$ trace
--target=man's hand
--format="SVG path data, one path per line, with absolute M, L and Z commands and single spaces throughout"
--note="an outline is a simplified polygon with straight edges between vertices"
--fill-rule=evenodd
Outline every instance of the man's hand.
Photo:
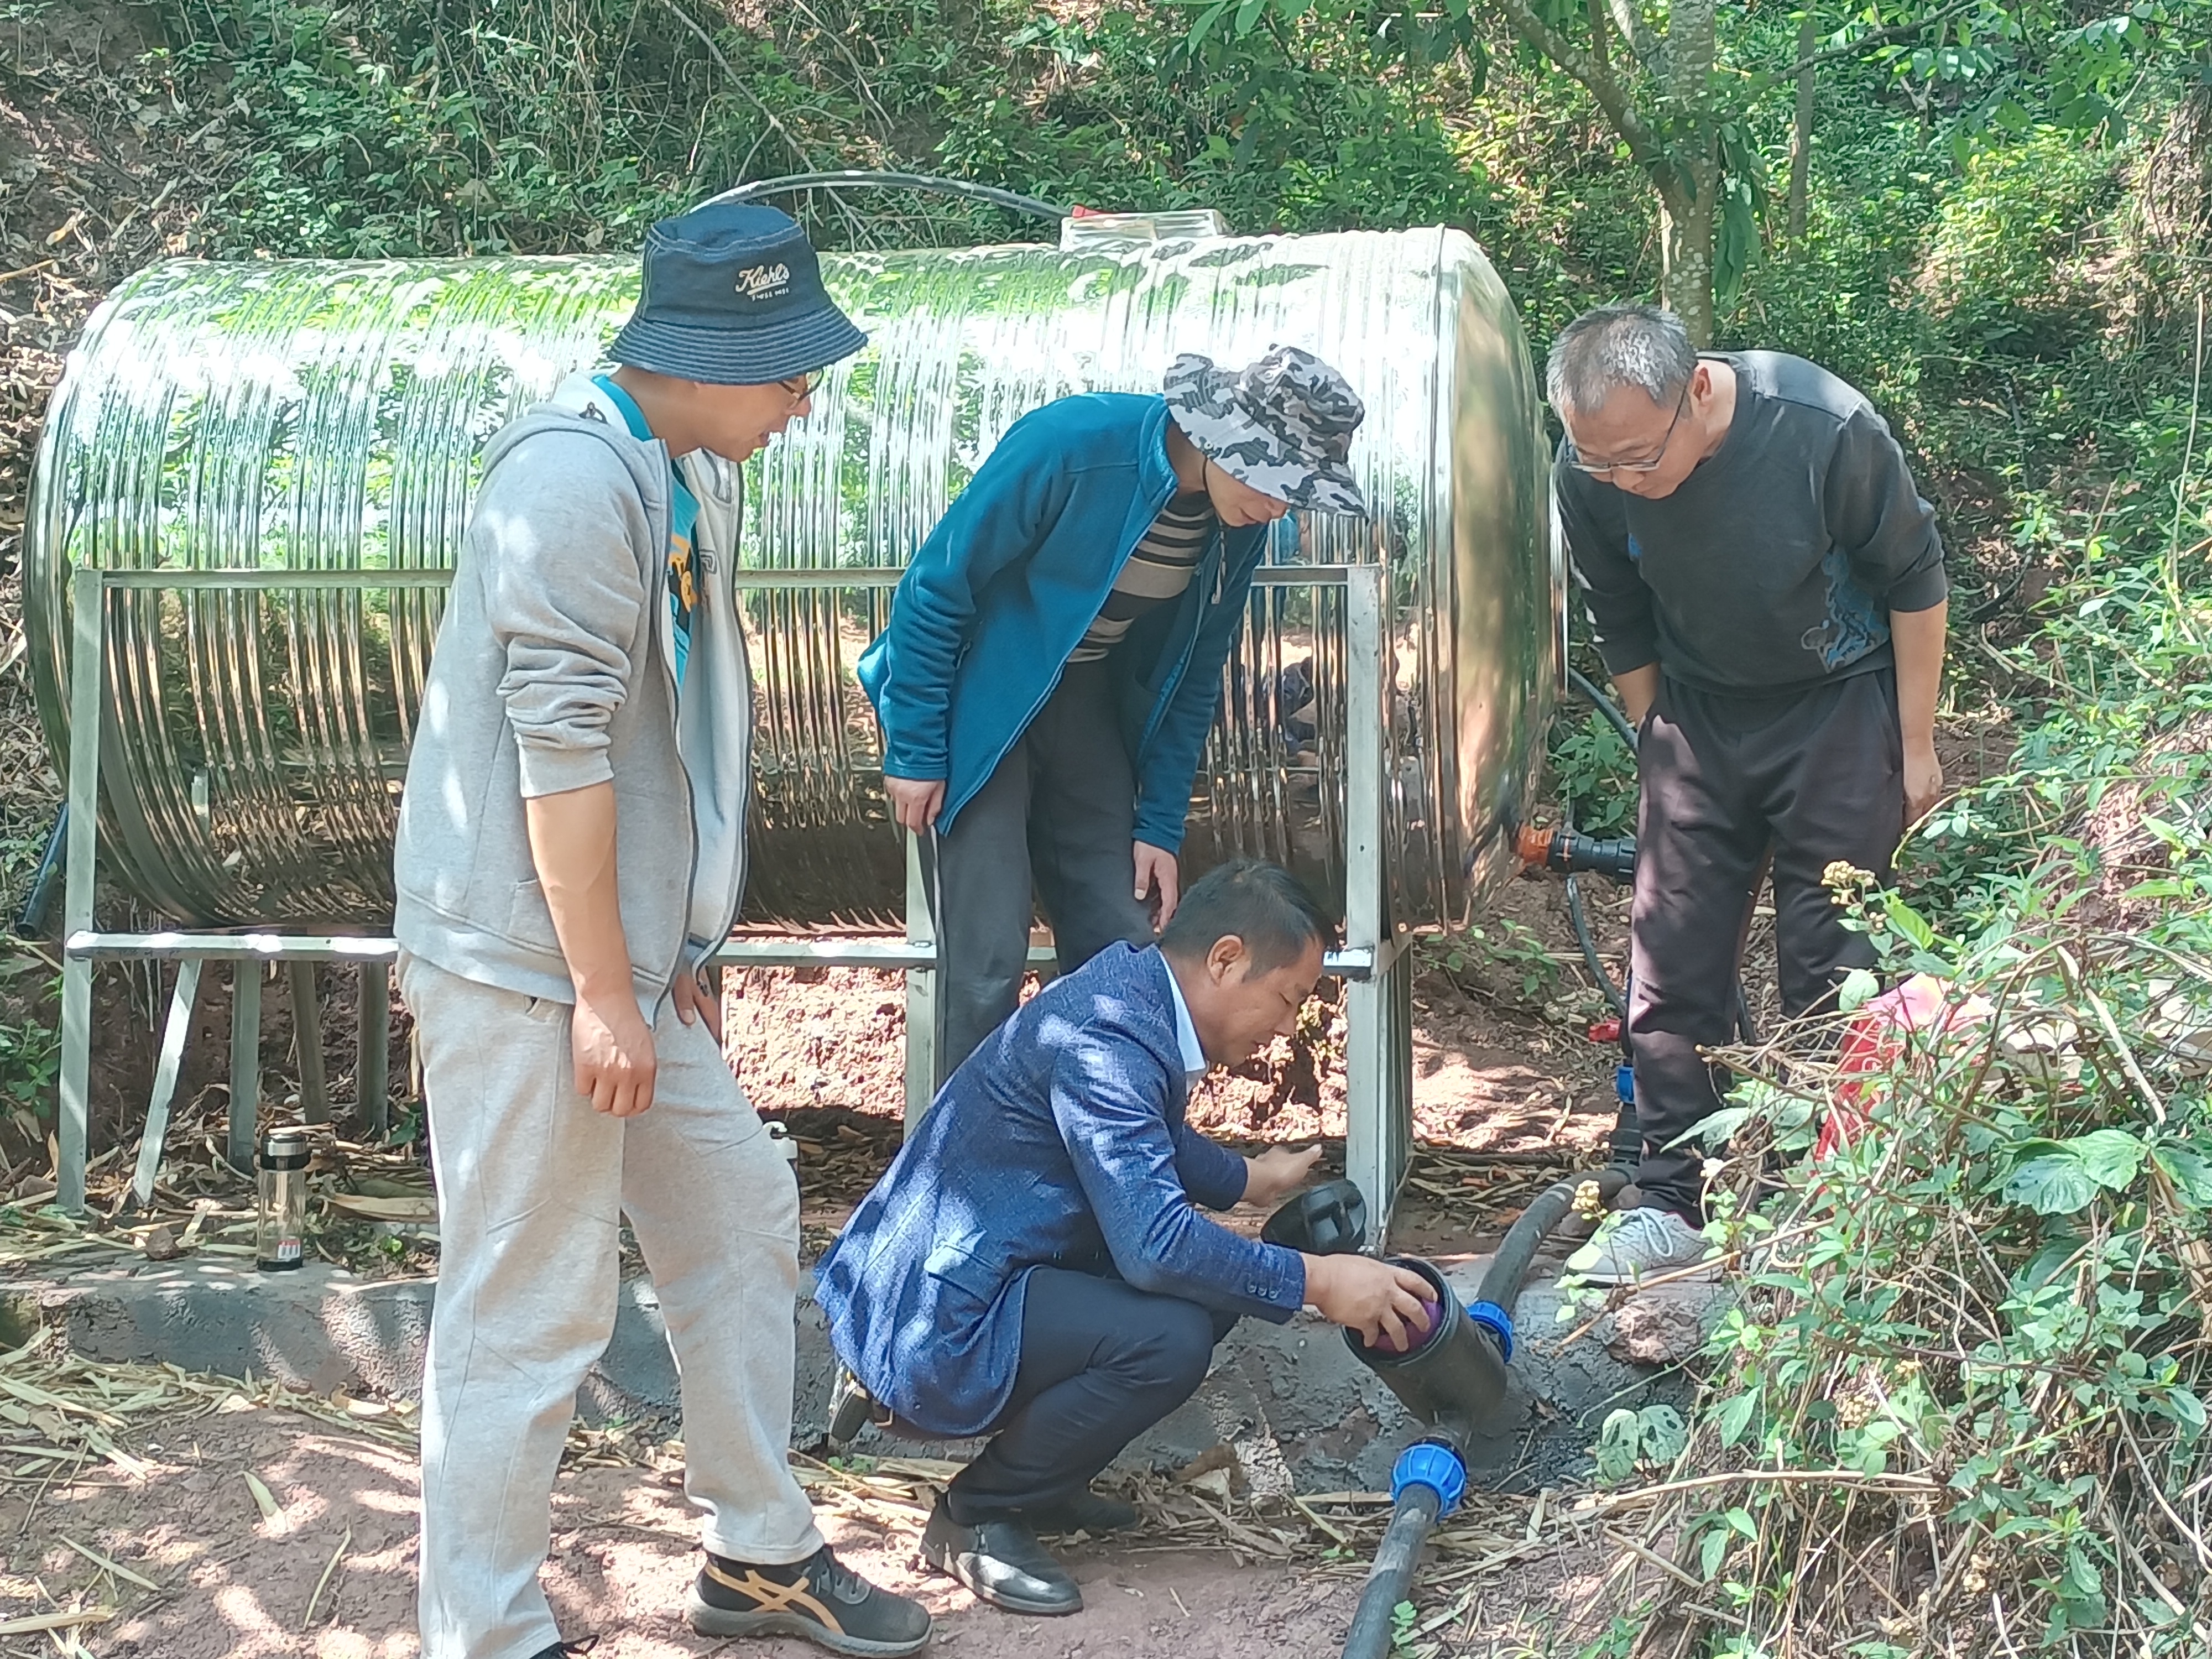
M 720 1037 L 720 969 L 714 968 L 702 968 L 695 972 L 679 965 L 671 988 L 677 1017 L 687 1026 L 699 1021 Z
M 1332 1322 L 1359 1332 L 1364 1342 L 1372 1348 L 1384 1337 L 1399 1346 L 1406 1344 L 1407 1322 L 1419 1316 L 1433 1290 L 1427 1281 L 1410 1270 L 1358 1255 L 1304 1255 L 1306 1274 L 1305 1301 Z
M 1165 929 L 1179 902 L 1179 872 L 1176 854 L 1139 840 L 1133 843 L 1134 896 L 1140 902 L 1147 901 L 1157 890 L 1158 897 L 1153 922 L 1155 931 Z
M 599 1002 L 579 996 L 572 1021 L 572 1047 L 577 1090 L 589 1097 L 595 1110 L 621 1118 L 641 1115 L 652 1105 L 656 1063 L 651 1030 L 640 1013 L 635 998 L 624 989 Z
M 884 781 L 895 820 L 901 827 L 919 835 L 933 827 L 943 806 L 946 786 L 945 780 L 909 780 L 885 775 Z
M 1903 776 L 1905 801 L 1905 818 L 1907 825 L 1918 822 L 1936 804 L 1943 791 L 1944 777 L 1941 763 L 1931 741 L 1919 744 L 1908 743 L 1905 747 Z
M 1282 1146 L 1273 1147 L 1258 1157 L 1246 1157 L 1247 1181 L 1242 1201 L 1265 1208 L 1272 1208 L 1304 1183 L 1320 1158 L 1322 1150 L 1317 1145 L 1301 1152 Z
M 1632 727 L 1640 729 L 1659 693 L 1662 673 L 1660 665 L 1655 662 L 1631 670 L 1612 675 L 1613 688 L 1621 699 L 1624 711 Z

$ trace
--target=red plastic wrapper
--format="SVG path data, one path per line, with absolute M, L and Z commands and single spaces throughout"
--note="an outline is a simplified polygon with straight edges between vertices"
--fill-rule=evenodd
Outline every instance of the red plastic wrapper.
M 1994 1011 L 1980 996 L 1962 996 L 1946 981 L 1921 973 L 1862 1006 L 1851 1018 L 1840 1050 L 1838 1071 L 1847 1078 L 1887 1072 L 1901 1054 L 1908 1040 L 1917 1038 L 1923 1048 L 1937 1037 L 1954 1035 L 1987 1024 Z M 1872 1081 L 1844 1083 L 1837 1091 L 1835 1104 L 1825 1119 L 1815 1150 L 1815 1159 L 1824 1159 L 1850 1142 L 1865 1124 Z

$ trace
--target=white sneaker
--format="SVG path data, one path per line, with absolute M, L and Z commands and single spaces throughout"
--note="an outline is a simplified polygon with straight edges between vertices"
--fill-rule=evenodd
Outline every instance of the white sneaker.
M 1715 1249 L 1705 1235 L 1674 1212 L 1655 1207 L 1641 1207 L 1617 1214 L 1592 1240 L 1568 1259 L 1566 1268 L 1594 1284 L 1620 1285 L 1697 1265 L 1712 1255 Z

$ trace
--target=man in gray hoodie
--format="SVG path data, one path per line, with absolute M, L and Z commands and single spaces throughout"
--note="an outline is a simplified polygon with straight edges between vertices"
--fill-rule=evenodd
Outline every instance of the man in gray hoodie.
M 625 1213 L 650 1268 L 683 1381 L 687 1493 L 708 1515 L 689 1617 L 705 1635 L 799 1635 L 846 1655 L 908 1655 L 929 1639 L 928 1613 L 862 1580 L 836 1561 L 788 1468 L 798 1241 L 796 1182 L 725 1062 L 705 961 L 735 919 L 743 883 L 751 692 L 733 591 L 740 464 L 805 410 L 820 373 L 866 340 L 822 289 L 816 255 L 794 222 L 771 209 L 723 204 L 661 222 L 648 237 L 639 308 L 613 343 L 611 373 L 578 376 L 493 440 L 427 683 L 402 804 L 396 856 L 400 988 L 416 1019 L 439 1192 L 441 1262 L 424 1389 L 420 1607 L 423 1659 L 548 1659 L 568 1653 L 537 1577 L 549 1545 L 550 1489 L 580 1382 L 612 1332 Z

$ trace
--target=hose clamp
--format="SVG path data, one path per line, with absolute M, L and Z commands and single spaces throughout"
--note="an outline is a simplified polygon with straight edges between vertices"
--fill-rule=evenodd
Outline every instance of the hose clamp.
M 1395 1504 L 1409 1486 L 1425 1486 L 1435 1492 L 1439 1501 L 1438 1519 L 1450 1516 L 1459 1505 L 1467 1486 L 1467 1469 L 1458 1452 L 1441 1441 L 1424 1440 L 1407 1447 L 1397 1459 L 1393 1469 L 1391 1495 Z
M 1478 1301 L 1465 1305 L 1463 1311 L 1470 1321 L 1489 1331 L 1497 1340 L 1503 1359 L 1510 1364 L 1515 1349 L 1515 1328 L 1510 1314 L 1497 1303 L 1487 1301 Z

